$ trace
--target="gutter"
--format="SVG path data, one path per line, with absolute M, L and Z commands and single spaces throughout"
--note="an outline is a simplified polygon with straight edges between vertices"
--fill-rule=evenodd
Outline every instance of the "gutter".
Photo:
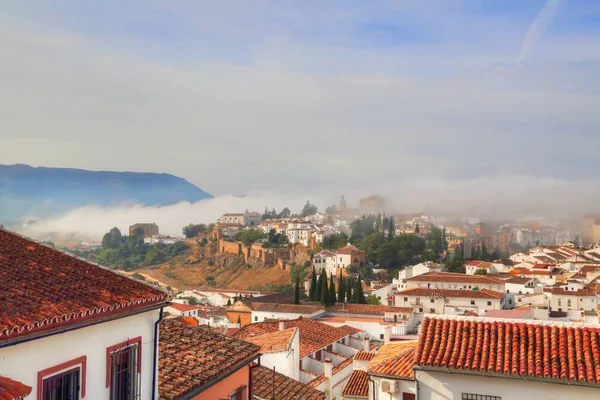
M 261 366 L 261 361 L 260 356 L 259 356 L 257 364 L 249 366 L 249 379 L 248 400 L 253 400 L 252 394 L 253 374 L 253 370 Z
M 591 388 L 597 389 L 600 387 L 598 385 L 586 384 L 578 381 L 564 380 L 558 380 L 544 379 L 524 377 L 519 377 L 506 375 L 492 374 L 481 374 L 464 372 L 429 368 L 424 368 L 417 366 L 414 367 L 415 375 L 417 370 L 427 372 L 432 372 L 452 374 L 470 376 L 476 376 L 488 378 L 504 379 L 508 379 L 527 382 L 546 383 L 550 384 L 563 385 L 575 386 Z
M 249 364 L 255 360 L 260 358 L 261 354 L 258 353 L 248 359 L 235 367 L 227 371 L 227 374 L 221 375 L 188 393 L 184 395 L 179 398 L 181 400 L 191 400 L 203 392 L 207 389 L 222 381 L 242 368 Z
M 158 347 L 159 343 L 158 336 L 158 331 L 159 325 L 163 318 L 163 307 L 161 307 L 159 311 L 159 316 L 158 320 L 154 323 L 154 336 L 153 340 L 154 344 L 153 355 L 153 359 L 152 382 L 152 390 L 151 395 L 152 400 L 155 400 L 156 396 L 156 384 L 157 380 L 158 360 Z
M 114 320 L 120 319 L 158 309 L 172 304 L 168 301 L 159 303 L 134 309 L 115 315 L 102 316 L 96 319 L 92 319 L 44 331 L 15 337 L 4 340 L 5 341 L 0 340 L 0 348 L 10 347 L 19 344 L 68 332 Z

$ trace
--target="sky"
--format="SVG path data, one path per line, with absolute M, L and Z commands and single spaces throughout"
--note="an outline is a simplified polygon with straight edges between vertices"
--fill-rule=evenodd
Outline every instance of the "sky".
M 591 207 L 599 202 L 600 138 L 600 2 L 593 0 L 524 0 L 264 1 L 118 1 L 22 0 L 0 4 L 0 131 L 0 162 L 97 170 L 164 172 L 180 176 L 216 196 L 256 193 L 317 194 L 327 201 L 337 201 L 341 193 L 363 195 L 376 191 L 406 198 L 407 207 L 418 207 L 434 197 L 452 203 L 470 193 L 492 203 L 523 200 L 535 206 L 531 196 L 542 193 L 562 193 L 561 204 Z

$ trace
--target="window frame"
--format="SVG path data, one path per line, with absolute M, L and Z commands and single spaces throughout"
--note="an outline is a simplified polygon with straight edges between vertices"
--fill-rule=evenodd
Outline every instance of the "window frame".
M 37 391 L 37 400 L 43 400 L 43 381 L 54 376 L 72 369 L 79 368 L 79 387 L 80 385 L 79 396 L 81 400 L 86 397 L 86 382 L 87 360 L 87 356 L 82 356 L 57 365 L 45 369 L 38 372 Z
M 141 374 L 142 358 L 142 336 L 137 336 L 139 337 L 132 338 L 109 347 L 106 350 L 106 388 L 110 388 L 110 381 L 111 375 L 110 366 L 110 359 L 111 353 L 134 344 L 138 344 L 138 359 L 137 372 Z
M 461 400 L 502 400 L 501 396 L 488 395 L 469 393 L 462 393 L 461 398 Z

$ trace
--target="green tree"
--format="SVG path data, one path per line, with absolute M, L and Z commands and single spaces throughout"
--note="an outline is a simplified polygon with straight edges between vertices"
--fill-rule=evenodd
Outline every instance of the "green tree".
M 486 269 L 480 268 L 481 269 L 477 269 L 474 273 L 474 275 L 487 275 L 488 273 L 488 271 Z
M 296 276 L 295 289 L 295 293 L 294 304 L 300 304 L 300 292 L 299 285 L 300 279 L 299 281 L 299 276 Z
M 443 251 L 443 245 L 442 232 L 438 227 L 432 226 L 426 237 L 426 247 L 427 251 L 425 255 L 426 258 L 431 261 L 439 261 L 440 258 Z
M 285 207 L 281 212 L 279 215 L 281 216 L 279 217 L 285 218 L 289 217 L 291 214 L 291 212 L 289 208 L 287 207 Z
M 395 226 L 393 217 L 390 217 L 389 219 L 388 236 L 388 240 L 390 240 L 390 241 L 394 238 L 395 234 Z
M 420 234 L 420 230 L 419 223 L 417 222 L 415 227 L 415 231 L 413 231 L 417 234 Z
M 305 217 L 317 214 L 318 210 L 318 208 L 313 204 L 309 202 L 308 199 L 301 213 L 301 216 Z
M 313 265 L 311 280 L 311 282 L 309 290 L 309 301 L 316 301 L 315 297 L 316 289 L 318 285 L 317 282 L 316 271 Z
M 303 282 L 308 273 L 307 268 L 307 266 L 303 265 L 293 265 L 290 271 L 290 280 L 293 284 L 297 280 Z
M 346 233 L 340 233 L 324 236 L 323 241 L 323 249 L 338 249 L 345 246 L 348 242 L 349 238 Z
M 123 237 L 120 231 L 116 226 L 103 236 L 102 243 L 102 249 L 116 249 L 120 246 L 123 241 Z
M 329 295 L 328 282 L 328 278 L 326 277 L 326 273 L 324 267 L 321 272 L 321 277 L 320 275 L 321 283 L 321 292 L 320 299 L 321 305 L 325 306 L 329 304 L 329 300 L 328 299 Z
M 187 238 L 191 238 L 195 237 L 200 233 L 204 232 L 208 229 L 207 228 L 205 224 L 196 224 L 190 223 L 190 224 L 182 228 L 182 232 L 185 237 Z
M 446 269 L 446 272 L 461 273 L 466 273 L 466 272 L 463 259 L 458 255 L 452 260 L 450 260 L 446 261 L 445 265 Z
M 257 241 L 266 238 L 265 233 L 259 230 L 249 229 L 251 230 L 246 230 L 240 231 L 235 234 L 233 238 L 234 240 L 242 242 L 244 245 L 248 246 Z
M 355 286 L 355 280 L 353 279 L 349 279 L 348 282 L 345 282 L 346 290 L 347 291 L 346 296 L 346 302 L 351 303 L 355 302 L 354 301 L 354 298 L 353 289 Z
M 231 306 L 231 299 L 228 299 L 227 304 L 227 306 Z
M 321 301 L 322 294 L 323 280 L 323 273 L 321 272 L 319 276 L 316 284 L 314 296 L 314 300 L 312 301 Z
M 338 294 L 337 299 L 339 303 L 344 303 L 345 301 L 345 287 L 343 274 L 340 274 L 340 276 L 338 280 Z
M 381 305 L 381 303 L 377 296 L 373 294 L 374 295 L 369 295 L 367 298 L 367 304 L 372 305 Z
M 238 314 L 237 324 L 241 326 L 241 318 Z
M 356 284 L 354 292 L 354 303 L 359 304 L 366 304 L 366 300 L 365 298 L 360 275 L 359 274 Z
M 329 305 L 331 306 L 335 304 L 336 295 L 336 291 L 334 279 L 332 273 L 330 276 L 329 293 L 328 297 Z

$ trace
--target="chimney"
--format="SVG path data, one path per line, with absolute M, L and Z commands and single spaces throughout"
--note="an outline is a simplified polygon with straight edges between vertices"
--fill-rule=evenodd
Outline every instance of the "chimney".
M 329 379 L 332 377 L 333 373 L 333 365 L 330 359 L 326 357 L 323 363 L 324 367 L 324 373 L 325 377 Z
M 392 326 L 388 325 L 384 327 L 384 344 L 389 344 L 391 340 L 390 341 L 391 327 Z
M 326 399 L 329 400 L 333 400 L 332 385 L 333 365 L 330 359 L 326 358 L 323 363 L 324 367 L 324 375 L 326 378 L 324 391 L 326 394 Z
M 363 349 L 365 352 L 369 352 L 370 348 L 370 342 L 368 337 L 365 337 L 362 339 L 363 343 Z
M 281 331 L 285 329 L 285 325 L 283 320 L 282 322 L 280 319 L 279 324 L 279 330 Z

